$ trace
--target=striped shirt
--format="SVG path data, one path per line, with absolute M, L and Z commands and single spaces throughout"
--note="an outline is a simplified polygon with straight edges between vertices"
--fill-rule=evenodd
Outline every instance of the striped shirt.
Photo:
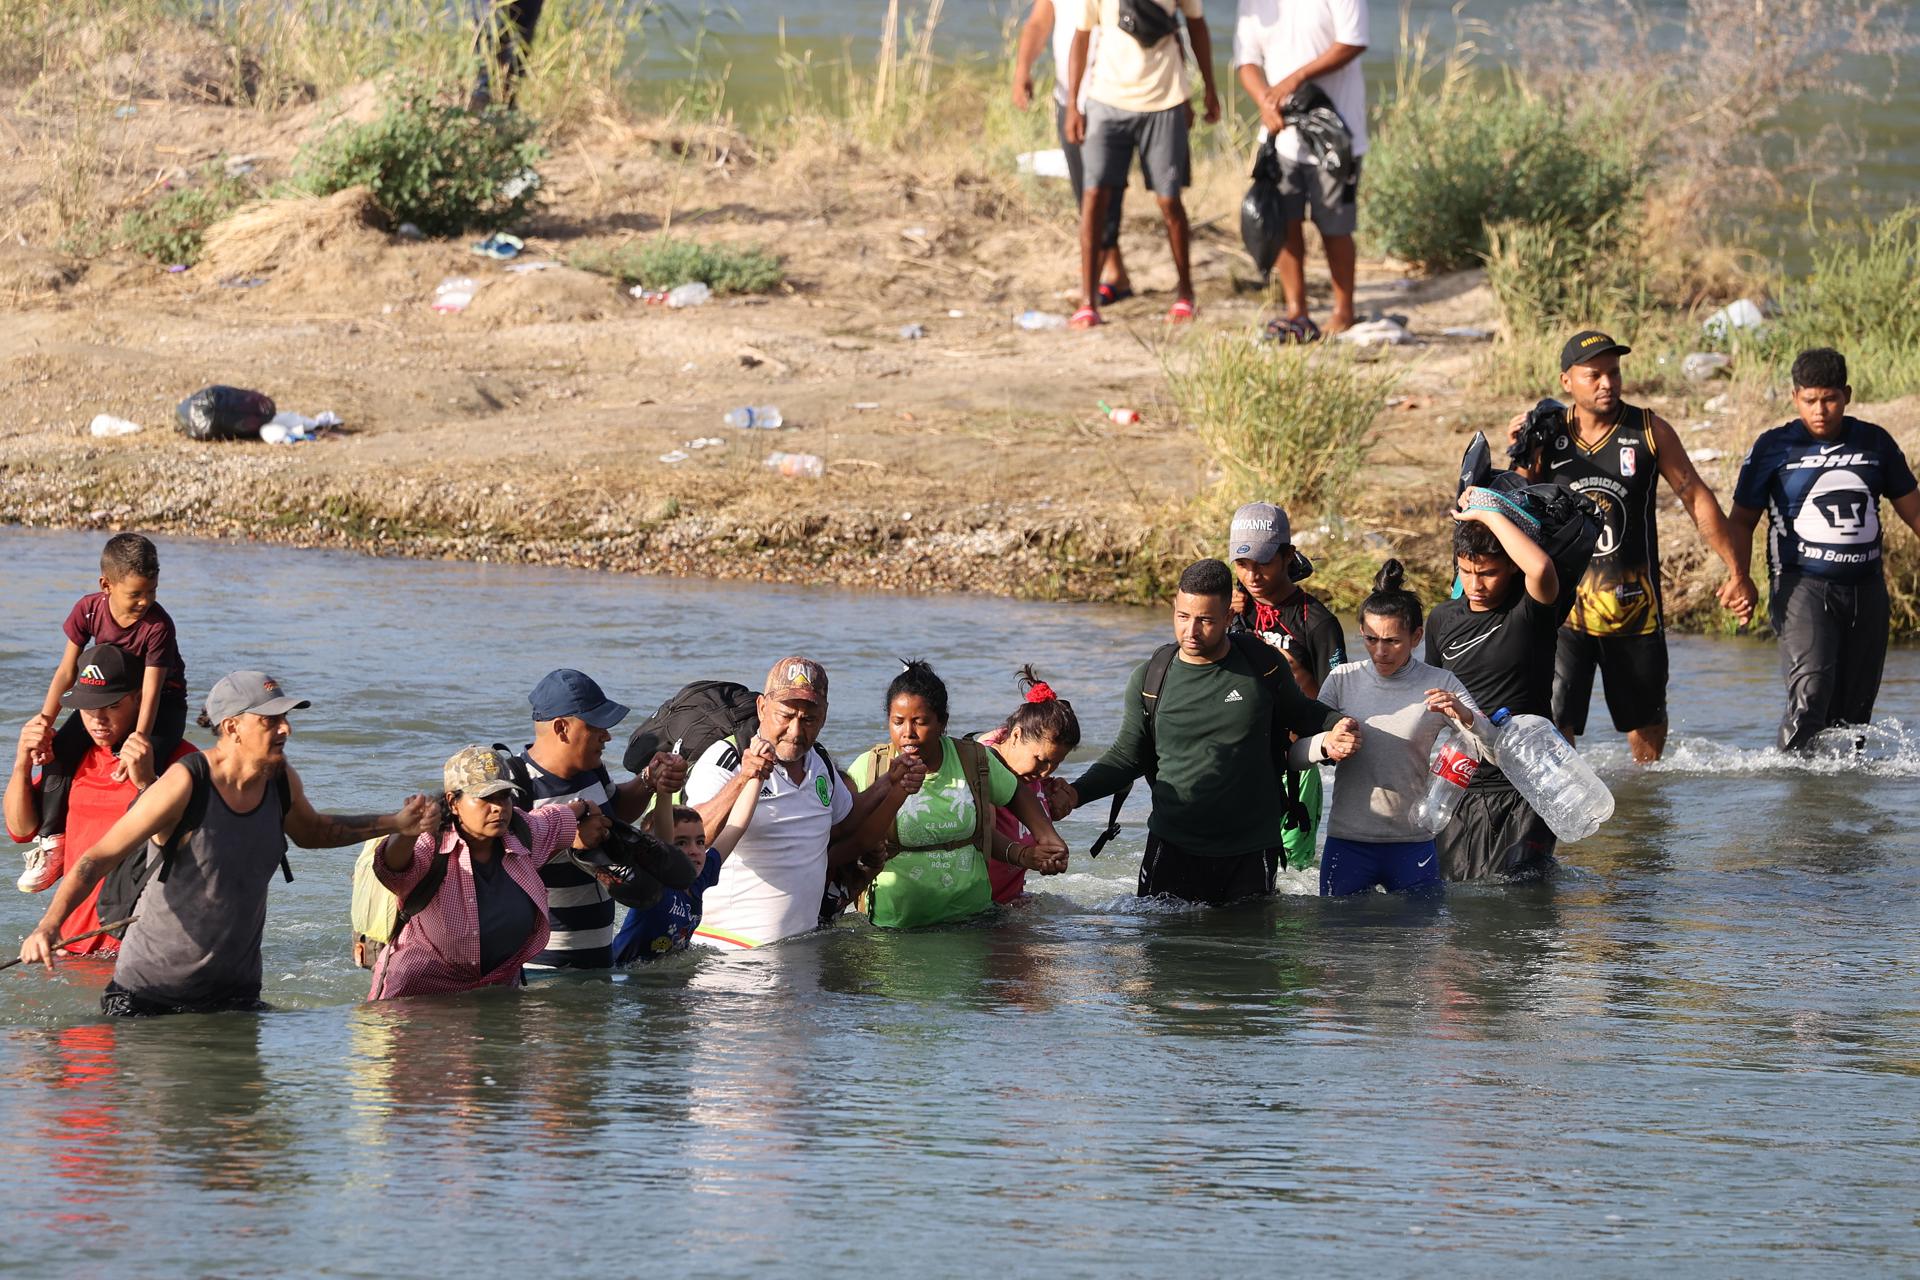
M 445 881 L 426 908 L 407 925 L 394 945 L 383 949 L 376 964 L 369 1000 L 462 991 L 488 985 L 520 986 L 522 964 L 547 944 L 548 932 L 545 909 L 537 914 L 534 928 L 520 948 L 490 971 L 481 970 L 480 922 L 470 854 L 457 829 L 418 837 L 410 866 L 400 871 L 391 871 L 383 857 L 374 857 L 375 878 L 402 901 L 427 873 L 438 850 L 450 853 Z M 570 808 L 550 808 L 526 815 L 532 847 L 528 848 L 510 831 L 502 836 L 501 867 L 538 908 L 544 908 L 547 895 L 538 870 L 555 854 L 571 846 L 578 824 Z
M 529 969 L 609 969 L 613 963 L 612 946 L 616 929 L 616 906 L 606 888 L 566 852 L 561 853 L 541 867 L 540 878 L 546 887 L 551 933 L 544 950 L 527 962 Z M 566 778 L 546 772 L 531 757 L 530 748 L 520 754 L 532 781 L 533 810 L 583 799 L 606 811 L 611 807 L 614 785 L 604 765 Z

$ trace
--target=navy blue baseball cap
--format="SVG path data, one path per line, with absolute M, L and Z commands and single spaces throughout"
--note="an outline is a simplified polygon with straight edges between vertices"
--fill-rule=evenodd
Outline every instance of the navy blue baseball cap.
M 562 717 L 577 718 L 596 728 L 611 729 L 629 714 L 630 708 L 607 697 L 597 683 L 580 671 L 565 668 L 552 671 L 538 683 L 529 696 L 534 722 L 546 721 Z

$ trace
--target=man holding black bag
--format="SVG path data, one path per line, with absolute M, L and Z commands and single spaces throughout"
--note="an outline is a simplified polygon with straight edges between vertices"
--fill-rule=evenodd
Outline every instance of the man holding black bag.
M 1072 328 L 1087 329 L 1100 325 L 1099 273 L 1107 206 L 1125 187 L 1135 152 L 1164 217 L 1176 273 L 1176 298 L 1166 317 L 1171 322 L 1191 321 L 1195 311 L 1190 265 L 1190 227 L 1180 192 L 1191 182 L 1189 135 L 1193 119 L 1184 49 L 1178 33 L 1182 14 L 1204 84 L 1204 118 L 1208 125 L 1219 121 L 1220 107 L 1213 74 L 1211 44 L 1201 0 L 1081 0 L 1069 57 L 1065 141 L 1081 148 L 1085 177 L 1081 232 L 1083 301 L 1069 322 Z M 1089 68 L 1089 50 L 1094 29 L 1100 30 L 1099 56 Z
M 1600 514 L 1600 537 L 1558 637 L 1552 707 L 1554 723 L 1570 743 L 1585 731 L 1595 675 L 1600 674 L 1615 730 L 1627 734 L 1632 757 L 1641 764 L 1659 760 L 1666 746 L 1668 663 L 1661 594 L 1655 502 L 1662 477 L 1730 573 L 1718 592 L 1719 601 L 1743 626 L 1751 617 L 1757 592 L 1713 490 L 1702 480 L 1670 424 L 1651 411 L 1623 402 L 1620 358 L 1631 349 L 1604 333 L 1590 329 L 1573 335 L 1563 347 L 1561 385 L 1572 406 L 1546 401 L 1509 422 L 1509 436 L 1519 450 L 1514 468 L 1535 482 L 1560 483 L 1592 502 Z
M 1321 234 L 1333 287 L 1334 309 L 1326 331 L 1337 332 L 1354 324 L 1355 234 L 1360 160 L 1368 150 L 1365 87 L 1359 60 L 1368 43 L 1367 0 L 1239 0 L 1233 60 L 1240 83 L 1259 109 L 1263 125 L 1262 146 L 1272 145 L 1286 233 L 1277 259 L 1286 312 L 1276 331 L 1293 341 L 1311 341 L 1322 333 L 1309 317 L 1305 281 L 1304 220 L 1310 215 Z M 1350 161 L 1342 170 L 1314 142 L 1295 115 L 1313 109 L 1303 104 L 1303 91 L 1326 100 L 1324 104 L 1346 128 Z

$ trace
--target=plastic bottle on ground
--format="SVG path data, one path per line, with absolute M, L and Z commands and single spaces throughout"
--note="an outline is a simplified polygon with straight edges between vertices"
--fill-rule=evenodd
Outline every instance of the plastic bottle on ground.
M 1436 834 L 1445 829 L 1454 816 L 1479 763 L 1472 747 L 1456 727 L 1447 727 L 1436 741 L 1427 793 L 1413 807 L 1409 815 L 1415 823 Z
M 672 309 L 676 309 L 703 305 L 711 299 L 713 290 L 704 282 L 694 281 L 679 285 L 668 291 L 665 300 L 665 305 Z
M 764 465 L 787 477 L 821 478 L 825 471 L 825 462 L 819 455 L 774 451 L 768 455 Z
M 1504 708 L 1491 717 L 1495 735 L 1493 742 L 1498 767 L 1561 841 L 1574 842 L 1592 835 L 1614 812 L 1615 803 L 1610 791 L 1548 719 L 1535 715 L 1514 715 Z
M 110 437 L 127 435 L 139 432 L 143 429 L 141 425 L 125 419 L 106 414 L 99 414 L 92 419 L 89 429 L 91 435 L 95 437 Z
M 740 407 L 728 411 L 723 418 L 725 425 L 738 429 L 777 429 L 783 425 L 783 419 L 778 406 Z
M 1067 327 L 1067 316 L 1030 309 L 1015 317 L 1015 323 L 1022 329 L 1031 331 L 1062 330 Z

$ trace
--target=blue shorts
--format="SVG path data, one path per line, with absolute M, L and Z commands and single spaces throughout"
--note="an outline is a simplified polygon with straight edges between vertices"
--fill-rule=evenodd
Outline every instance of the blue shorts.
M 1366 892 L 1378 884 L 1390 892 L 1442 892 L 1442 878 L 1434 840 L 1411 842 L 1360 842 L 1329 836 L 1322 855 L 1320 891 L 1322 896 L 1341 896 Z

